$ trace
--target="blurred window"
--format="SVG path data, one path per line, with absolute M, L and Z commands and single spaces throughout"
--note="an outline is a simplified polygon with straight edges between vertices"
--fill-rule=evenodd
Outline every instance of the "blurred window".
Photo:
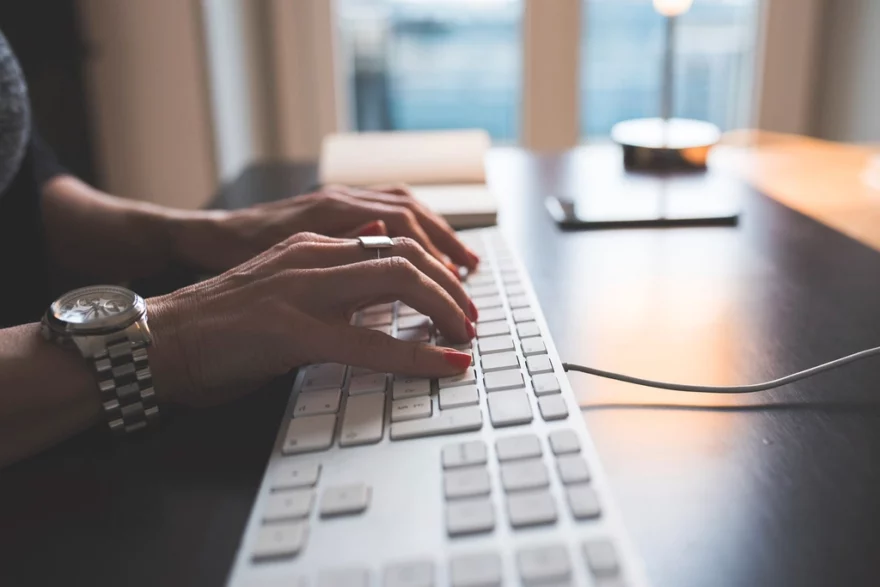
M 337 0 L 341 55 L 346 66 L 351 126 L 361 131 L 394 129 L 417 130 L 478 127 L 485 128 L 497 142 L 514 142 L 518 136 L 521 66 L 521 34 L 522 2 L 518 0 Z
M 581 136 L 588 139 L 607 136 L 612 125 L 623 120 L 659 116 L 665 25 L 665 19 L 654 11 L 651 0 L 584 0 L 580 63 L 581 67 Z M 724 130 L 749 125 L 756 38 L 759 20 L 758 0 L 696 0 L 689 12 L 677 19 L 675 38 L 674 116 L 711 121 Z
M 518 139 L 521 95 L 523 0 L 337 0 L 340 42 L 352 127 L 361 131 L 399 129 L 412 130 L 479 127 L 487 129 L 496 142 L 514 142 Z M 659 114 L 664 21 L 652 8 L 651 0 L 584 0 L 580 63 L 581 136 L 586 139 L 604 138 L 616 121 Z M 712 121 L 724 130 L 749 124 L 755 46 L 760 0 L 696 0 L 690 12 L 679 18 L 676 35 L 675 115 Z

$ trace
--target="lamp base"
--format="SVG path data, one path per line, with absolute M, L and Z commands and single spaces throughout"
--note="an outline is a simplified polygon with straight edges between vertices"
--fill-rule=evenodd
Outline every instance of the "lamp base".
M 720 129 L 713 124 L 696 120 L 675 118 L 666 120 L 658 117 L 626 121 L 616 124 L 611 130 L 611 138 L 623 147 L 625 167 L 629 170 L 681 170 L 685 169 L 704 170 L 710 149 L 719 142 L 721 135 Z

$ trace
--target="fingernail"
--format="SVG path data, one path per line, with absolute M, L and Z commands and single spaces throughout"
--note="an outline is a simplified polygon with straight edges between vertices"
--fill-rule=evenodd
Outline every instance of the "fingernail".
M 480 257 L 470 250 L 467 250 L 467 254 L 470 260 L 472 265 L 474 266 L 478 265 L 480 261 Z
M 465 319 L 465 327 L 470 339 L 474 338 L 476 334 L 475 329 L 473 323 L 469 320 Z
M 470 316 L 473 321 L 477 321 L 479 317 L 478 309 L 476 307 L 473 301 L 469 299 L 469 308 Z
M 452 350 L 443 350 L 443 356 L 446 361 L 458 369 L 462 371 L 468 368 L 471 363 L 471 356 L 468 354 Z
M 445 265 L 461 282 L 462 278 L 461 275 L 457 267 L 452 263 L 447 261 Z
M 370 223 L 363 228 L 358 234 L 358 236 L 381 236 L 385 234 L 385 226 L 383 220 L 377 220 Z

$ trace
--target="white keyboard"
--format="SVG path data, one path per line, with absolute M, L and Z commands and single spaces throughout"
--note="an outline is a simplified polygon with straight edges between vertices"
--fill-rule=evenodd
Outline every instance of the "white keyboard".
M 647 586 L 641 563 L 628 541 L 591 440 L 527 277 L 494 228 L 460 234 L 483 260 L 478 272 L 467 279 L 467 288 L 480 313 L 475 342 L 455 348 L 472 352 L 474 366 L 461 376 L 432 380 L 373 373 L 336 364 L 311 365 L 299 372 L 229 580 L 230 586 L 345 587 L 483 587 L 507 585 Z M 397 303 L 365 309 L 357 318 L 360 324 L 404 339 L 438 342 L 429 321 L 410 308 Z

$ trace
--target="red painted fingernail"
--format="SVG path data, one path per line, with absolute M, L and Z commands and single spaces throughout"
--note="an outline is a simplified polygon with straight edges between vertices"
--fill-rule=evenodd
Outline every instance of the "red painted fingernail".
M 471 363 L 471 356 L 468 354 L 452 350 L 443 351 L 443 356 L 446 361 L 458 369 L 462 371 L 469 367 Z
M 457 267 L 457 266 L 452 263 L 447 261 L 445 264 L 446 268 L 449 269 L 461 282 L 462 278 L 461 275 Z
M 359 230 L 358 236 L 382 236 L 386 234 L 384 222 L 381 220 L 377 220 L 372 222 L 367 225 L 360 231 Z
M 473 301 L 469 299 L 469 309 L 470 315 L 473 321 L 477 321 L 479 317 L 478 309 L 476 307 Z
M 470 339 L 474 338 L 476 334 L 475 329 L 473 323 L 469 320 L 465 319 L 465 327 Z

